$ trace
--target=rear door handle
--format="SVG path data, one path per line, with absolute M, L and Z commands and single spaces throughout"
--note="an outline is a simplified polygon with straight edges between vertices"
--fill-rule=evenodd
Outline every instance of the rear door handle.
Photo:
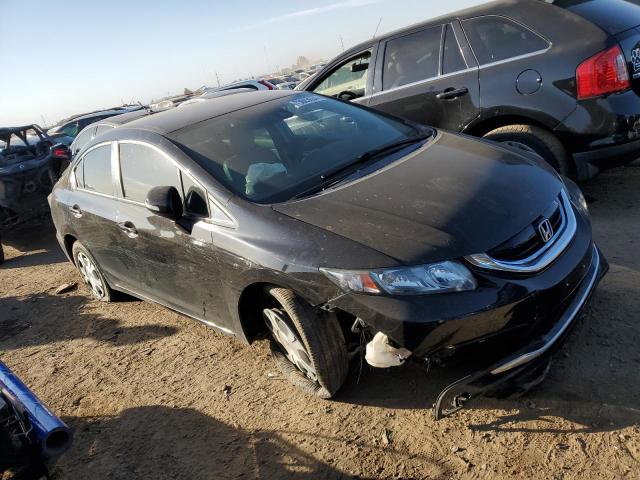
M 469 91 L 467 87 L 463 87 L 458 89 L 450 88 L 445 89 L 444 91 L 436 95 L 436 98 L 440 100 L 445 100 L 454 99 L 466 95 Z
M 82 216 L 82 211 L 78 205 L 76 204 L 71 207 L 70 208 L 71 213 L 77 218 L 83 217 Z
M 138 236 L 138 232 L 136 228 L 131 222 L 127 221 L 127 222 L 118 223 L 118 227 L 128 236 L 131 238 L 135 238 Z

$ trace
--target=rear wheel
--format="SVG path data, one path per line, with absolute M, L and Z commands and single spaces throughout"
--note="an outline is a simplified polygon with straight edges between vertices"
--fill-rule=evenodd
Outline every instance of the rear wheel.
M 74 262 L 81 276 L 94 298 L 100 301 L 107 302 L 111 302 L 113 293 L 106 281 L 96 261 L 85 247 L 77 240 L 73 245 L 72 251 Z
M 308 393 L 323 398 L 330 398 L 338 391 L 345 381 L 348 371 L 348 357 L 345 340 L 341 328 L 335 315 L 315 309 L 298 297 L 292 290 L 269 286 L 266 290 L 268 307 L 262 310 L 265 323 L 271 335 L 271 353 L 277 365 L 287 379 Z
M 524 151 L 531 151 L 551 165 L 557 171 L 565 176 L 574 177 L 573 167 L 567 154 L 562 144 L 554 135 L 539 127 L 527 125 L 509 125 L 491 131 L 484 135 L 483 138 L 509 144 Z

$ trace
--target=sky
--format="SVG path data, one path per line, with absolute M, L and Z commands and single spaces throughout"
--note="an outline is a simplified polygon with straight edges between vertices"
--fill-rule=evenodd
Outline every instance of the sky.
M 443 1 L 411 0 L 180 0 L 110 0 L 102 1 L 0 0 L 2 19 L 0 23 L 0 47 L 4 59 L 0 83 L 0 127 L 34 123 L 50 125 L 69 115 L 134 101 L 148 102 L 166 95 L 181 93 L 185 87 L 195 89 L 203 85 L 215 86 L 217 73 L 222 83 L 272 72 L 295 63 L 297 57 L 303 55 L 311 60 L 332 58 L 346 48 L 372 37 L 379 23 L 378 35 L 449 12 L 480 3 L 484 0 L 451 0 Z

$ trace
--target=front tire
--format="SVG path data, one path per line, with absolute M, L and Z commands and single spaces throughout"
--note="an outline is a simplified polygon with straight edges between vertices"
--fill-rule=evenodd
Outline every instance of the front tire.
M 508 125 L 491 131 L 484 135 L 483 138 L 503 143 L 519 144 L 531 150 L 549 164 L 557 171 L 561 174 L 575 179 L 574 169 L 563 145 L 554 135 L 539 127 L 528 125 Z
M 269 308 L 263 308 L 264 319 L 271 336 L 271 354 L 282 373 L 289 381 L 309 394 L 326 399 L 331 398 L 341 387 L 345 381 L 348 371 L 348 357 L 345 340 L 337 318 L 331 313 L 317 310 L 298 297 L 291 290 L 277 287 L 268 287 L 265 292 L 269 298 Z
M 106 281 L 97 263 L 85 246 L 78 241 L 73 244 L 72 253 L 74 262 L 83 280 L 89 289 L 93 297 L 97 300 L 104 302 L 112 302 L 113 292 Z

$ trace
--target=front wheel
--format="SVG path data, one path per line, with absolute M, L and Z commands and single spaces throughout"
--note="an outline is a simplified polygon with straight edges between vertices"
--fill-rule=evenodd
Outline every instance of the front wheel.
M 509 144 L 524 151 L 530 151 L 543 159 L 561 174 L 571 178 L 575 177 L 570 159 L 563 145 L 554 135 L 540 127 L 528 125 L 508 125 L 491 131 L 484 135 L 483 138 L 503 143 Z
M 344 383 L 348 372 L 348 357 L 345 340 L 337 318 L 333 314 L 317 310 L 298 297 L 291 290 L 277 287 L 268 287 L 266 291 L 268 307 L 263 309 L 263 315 L 267 328 L 271 335 L 271 350 L 272 356 L 285 377 L 294 384 L 308 393 L 326 399 L 332 397 Z
M 96 261 L 87 249 L 78 240 L 73 244 L 72 253 L 74 262 L 81 276 L 94 298 L 100 301 L 107 302 L 111 302 L 113 293 L 106 281 Z

